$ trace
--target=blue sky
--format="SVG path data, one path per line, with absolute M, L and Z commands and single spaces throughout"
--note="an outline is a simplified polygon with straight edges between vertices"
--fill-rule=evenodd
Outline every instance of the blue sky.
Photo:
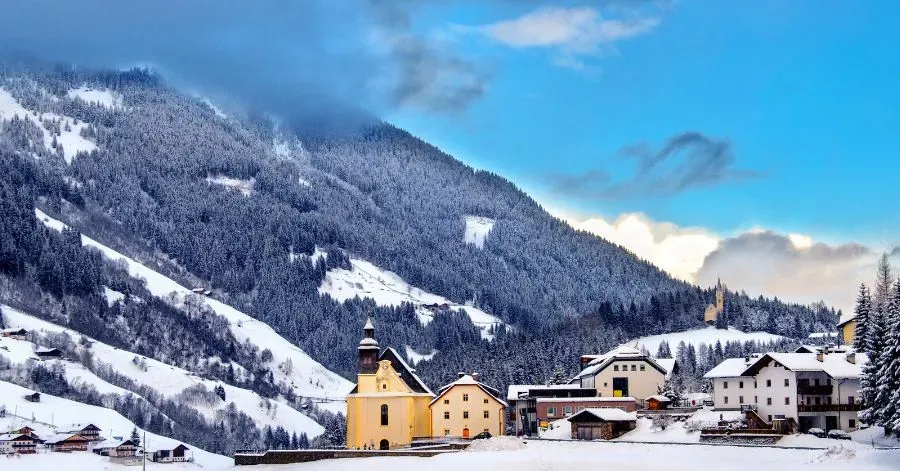
M 401 109 L 388 118 L 478 167 L 496 171 L 521 184 L 542 201 L 576 211 L 606 215 L 640 211 L 655 219 L 690 226 L 704 226 L 722 234 L 759 225 L 783 231 L 811 233 L 830 242 L 856 240 L 891 246 L 900 226 L 900 220 L 877 203 L 892 199 L 892 185 L 878 177 L 900 171 L 900 159 L 892 158 L 900 147 L 900 93 L 895 82 L 900 73 L 900 56 L 895 49 L 900 40 L 894 20 L 900 16 L 900 5 L 894 2 L 778 1 L 736 2 L 685 0 L 659 8 L 643 8 L 641 15 L 659 19 L 658 25 L 639 35 L 609 43 L 611 50 L 579 56 L 592 70 L 576 70 L 553 63 L 560 47 L 514 47 L 477 35 L 455 35 L 453 44 L 471 57 L 490 62 L 498 70 L 483 97 L 465 113 L 449 116 Z M 730 143 L 737 168 L 759 173 L 753 178 L 729 180 L 662 196 L 637 194 L 595 198 L 553 191 L 551 176 L 601 170 L 624 179 L 633 172 L 634 162 L 617 156 L 621 148 L 642 142 L 658 148 L 672 136 L 692 130 Z M 426 28 L 443 29 L 452 24 L 481 25 L 509 19 L 548 7 L 528 2 L 516 8 L 433 9 L 416 19 Z

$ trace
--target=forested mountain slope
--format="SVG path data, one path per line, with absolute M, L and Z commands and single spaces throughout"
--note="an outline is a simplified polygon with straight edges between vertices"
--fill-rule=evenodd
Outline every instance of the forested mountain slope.
M 373 119 L 340 119 L 343 110 L 330 110 L 327 121 L 309 109 L 271 121 L 262 111 L 224 116 L 199 99 L 178 92 L 150 73 L 8 66 L 0 75 L 0 87 L 38 119 L 3 116 L 0 152 L 8 162 L 27 166 L 34 190 L 23 195 L 8 181 L 2 198 L 16 201 L 16 212 L 36 203 L 67 223 L 101 241 L 151 260 L 170 275 L 211 287 L 217 298 L 267 323 L 332 370 L 351 378 L 355 363 L 355 348 L 366 313 L 375 315 L 383 345 L 409 345 L 424 353 L 436 349 L 440 354 L 419 364 L 420 373 L 432 384 L 443 384 L 462 369 L 477 370 L 492 383 L 544 381 L 556 365 L 571 371 L 578 354 L 597 351 L 631 337 L 699 326 L 703 307 L 712 300 L 711 292 L 674 280 L 655 267 L 603 239 L 577 231 L 546 213 L 536 202 L 502 177 L 473 169 L 402 130 Z M 510 326 L 486 341 L 463 313 L 441 312 L 424 326 L 412 305 L 378 306 L 372 301 L 353 299 L 340 303 L 318 292 L 329 269 L 351 269 L 348 254 L 396 274 L 410 285 L 460 304 L 470 303 Z M 797 336 L 832 325 L 834 311 L 728 294 L 737 301 L 728 319 L 737 327 Z M 14 242 L 0 265 L 11 277 L 33 276 L 26 266 L 40 266 L 40 259 L 18 261 Z M 474 217 L 494 222 L 485 238 L 467 244 L 466 222 Z M 78 292 L 44 283 L 40 288 L 56 296 L 90 296 L 92 291 Z M 92 102 L 71 91 L 89 89 L 111 98 Z M 76 156 L 64 147 L 69 141 L 80 143 Z M 320 246 L 328 257 L 308 257 Z

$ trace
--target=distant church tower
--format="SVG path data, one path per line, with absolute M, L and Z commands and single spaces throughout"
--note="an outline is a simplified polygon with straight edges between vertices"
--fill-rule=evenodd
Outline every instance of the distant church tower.
M 358 351 L 358 374 L 375 374 L 378 369 L 378 360 L 380 349 L 378 342 L 374 339 L 375 328 L 370 317 L 368 318 L 363 329 L 364 333 L 364 338 L 359 342 Z
M 720 278 L 717 281 L 715 296 L 715 304 L 709 304 L 706 308 L 704 314 L 704 321 L 709 325 L 715 324 L 718 316 L 724 314 L 724 301 L 725 287 L 722 283 Z

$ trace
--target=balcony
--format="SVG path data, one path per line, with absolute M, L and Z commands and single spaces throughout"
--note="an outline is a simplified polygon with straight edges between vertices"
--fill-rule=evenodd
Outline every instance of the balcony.
M 833 385 L 798 385 L 798 394 L 803 395 L 823 395 L 828 396 L 832 395 L 833 391 Z
M 798 412 L 849 412 L 862 410 L 862 405 L 857 403 L 858 404 L 833 404 L 811 405 L 798 405 Z

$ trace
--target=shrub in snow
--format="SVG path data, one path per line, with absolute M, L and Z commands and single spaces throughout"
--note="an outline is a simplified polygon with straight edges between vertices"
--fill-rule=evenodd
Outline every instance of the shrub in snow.
M 666 430 L 670 424 L 671 426 L 672 421 L 671 417 L 667 415 L 657 415 L 652 418 L 650 431 Z

